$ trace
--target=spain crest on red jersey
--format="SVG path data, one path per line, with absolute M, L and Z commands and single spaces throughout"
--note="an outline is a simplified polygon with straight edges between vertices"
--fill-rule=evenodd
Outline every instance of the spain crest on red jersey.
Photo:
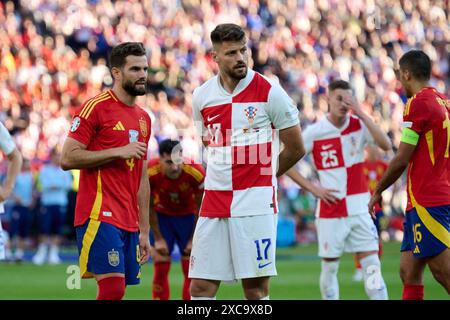
M 141 117 L 139 120 L 139 124 L 141 132 L 141 134 L 142 134 L 144 138 L 146 138 L 148 134 L 148 131 L 147 124 L 144 118 Z

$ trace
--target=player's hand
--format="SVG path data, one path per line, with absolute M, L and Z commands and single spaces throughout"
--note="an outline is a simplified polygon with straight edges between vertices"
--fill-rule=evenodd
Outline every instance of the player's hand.
M 192 239 L 190 239 L 187 244 L 183 252 L 184 252 L 184 255 L 189 256 L 190 256 L 190 255 L 192 248 Z
M 139 264 L 141 265 L 145 264 L 148 260 L 150 255 L 151 248 L 148 234 L 143 234 L 142 232 L 139 236 L 139 243 L 140 259 Z
M 160 255 L 167 256 L 169 255 L 169 252 L 167 244 L 163 237 L 162 239 L 155 240 L 154 245 L 155 249 Z
M 381 202 L 382 198 L 380 193 L 376 192 L 375 192 L 370 199 L 369 203 L 368 204 L 368 208 L 369 212 L 373 219 L 376 219 L 376 214 L 374 208 L 374 207 L 377 203 L 381 205 Z
M 335 189 L 328 189 L 317 186 L 313 191 L 313 194 L 318 198 L 325 202 L 328 206 L 329 205 L 336 202 L 338 200 L 336 196 L 335 196 L 332 194 L 339 191 Z
M 119 157 L 122 159 L 129 159 L 133 158 L 136 159 L 141 159 L 145 154 L 147 150 L 147 146 L 146 143 L 142 142 L 133 142 L 125 146 L 118 148 L 119 153 Z
M 344 103 L 347 105 L 348 109 L 352 110 L 355 115 L 359 117 L 362 113 L 362 110 L 360 104 L 357 100 L 356 97 L 350 94 L 347 94 L 344 98 Z
M 6 188 L 2 186 L 0 186 L 0 202 L 2 202 L 9 198 L 9 197 L 11 194 L 12 190 L 8 188 Z

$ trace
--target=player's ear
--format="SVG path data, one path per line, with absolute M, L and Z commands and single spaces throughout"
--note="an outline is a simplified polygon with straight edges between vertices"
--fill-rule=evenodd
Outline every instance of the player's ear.
M 111 70 L 112 75 L 115 80 L 120 78 L 121 74 L 121 70 L 119 68 L 115 67 L 114 66 Z

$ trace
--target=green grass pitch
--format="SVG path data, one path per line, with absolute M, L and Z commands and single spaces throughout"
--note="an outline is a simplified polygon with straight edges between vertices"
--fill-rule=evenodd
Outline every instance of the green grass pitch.
M 54 266 L 35 266 L 29 263 L 17 264 L 0 263 L 0 299 L 62 299 L 66 300 L 79 299 L 94 300 L 96 293 L 96 285 L 94 280 L 81 280 L 81 289 L 69 290 L 65 284 L 69 275 L 65 272 L 70 264 Z M 274 300 L 282 299 L 291 300 L 315 300 L 320 299 L 319 285 L 320 261 L 317 256 L 317 245 L 291 247 L 277 250 L 277 262 L 278 276 L 271 279 L 270 298 Z M 400 243 L 385 243 L 382 261 L 382 272 L 387 285 L 390 299 L 401 299 L 402 286 L 398 273 L 400 255 L 399 250 Z M 367 300 L 362 283 L 356 283 L 351 280 L 354 269 L 353 257 L 349 254 L 342 256 L 339 273 L 340 293 L 341 299 L 352 300 Z M 151 284 L 153 268 L 152 264 L 146 264 L 142 269 L 141 285 L 127 287 L 125 299 L 151 299 Z M 425 274 L 425 299 L 447 300 L 449 297 L 443 288 L 436 282 L 427 267 Z M 181 267 L 179 263 L 173 263 L 170 271 L 171 299 L 181 299 L 182 278 Z M 234 284 L 222 284 L 217 295 L 217 299 L 242 299 L 243 295 L 240 283 Z

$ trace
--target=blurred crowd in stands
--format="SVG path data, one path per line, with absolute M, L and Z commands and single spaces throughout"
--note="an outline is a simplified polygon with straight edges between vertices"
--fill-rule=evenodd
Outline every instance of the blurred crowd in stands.
M 112 46 L 125 41 L 141 41 L 147 49 L 149 65 L 148 93 L 138 99 L 138 104 L 148 111 L 152 119 L 152 137 L 149 147 L 151 155 L 157 155 L 157 141 L 166 138 L 181 138 L 186 155 L 197 159 L 201 153 L 192 120 L 192 90 L 216 73 L 217 68 L 210 55 L 210 32 L 218 23 L 233 22 L 246 27 L 251 55 L 250 67 L 270 78 L 277 78 L 299 107 L 302 128 L 321 118 L 327 111 L 326 89 L 329 81 L 340 78 L 350 82 L 357 98 L 364 108 L 389 135 L 395 148 L 399 144 L 403 109 L 406 98 L 395 78 L 396 61 L 407 49 L 418 48 L 424 50 L 433 60 L 432 83 L 439 91 L 450 94 L 450 0 L 291 0 L 269 1 L 239 0 L 143 0 L 139 1 L 81 0 L 17 0 L 0 2 L 0 119 L 13 135 L 24 157 L 29 160 L 29 169 L 36 178 L 44 163 L 50 161 L 52 150 L 61 148 L 73 114 L 83 101 L 99 93 L 112 84 L 107 57 Z M 296 217 L 299 229 L 308 233 L 299 235 L 298 242 L 314 241 L 313 223 L 314 197 L 296 189 L 288 178 L 282 178 L 280 192 L 284 216 Z M 401 214 L 404 203 L 404 188 L 400 180 L 398 188 L 387 192 L 387 211 L 391 218 Z M 307 175 L 312 169 L 304 161 L 299 169 Z M 33 198 L 40 199 L 40 193 L 35 190 Z

